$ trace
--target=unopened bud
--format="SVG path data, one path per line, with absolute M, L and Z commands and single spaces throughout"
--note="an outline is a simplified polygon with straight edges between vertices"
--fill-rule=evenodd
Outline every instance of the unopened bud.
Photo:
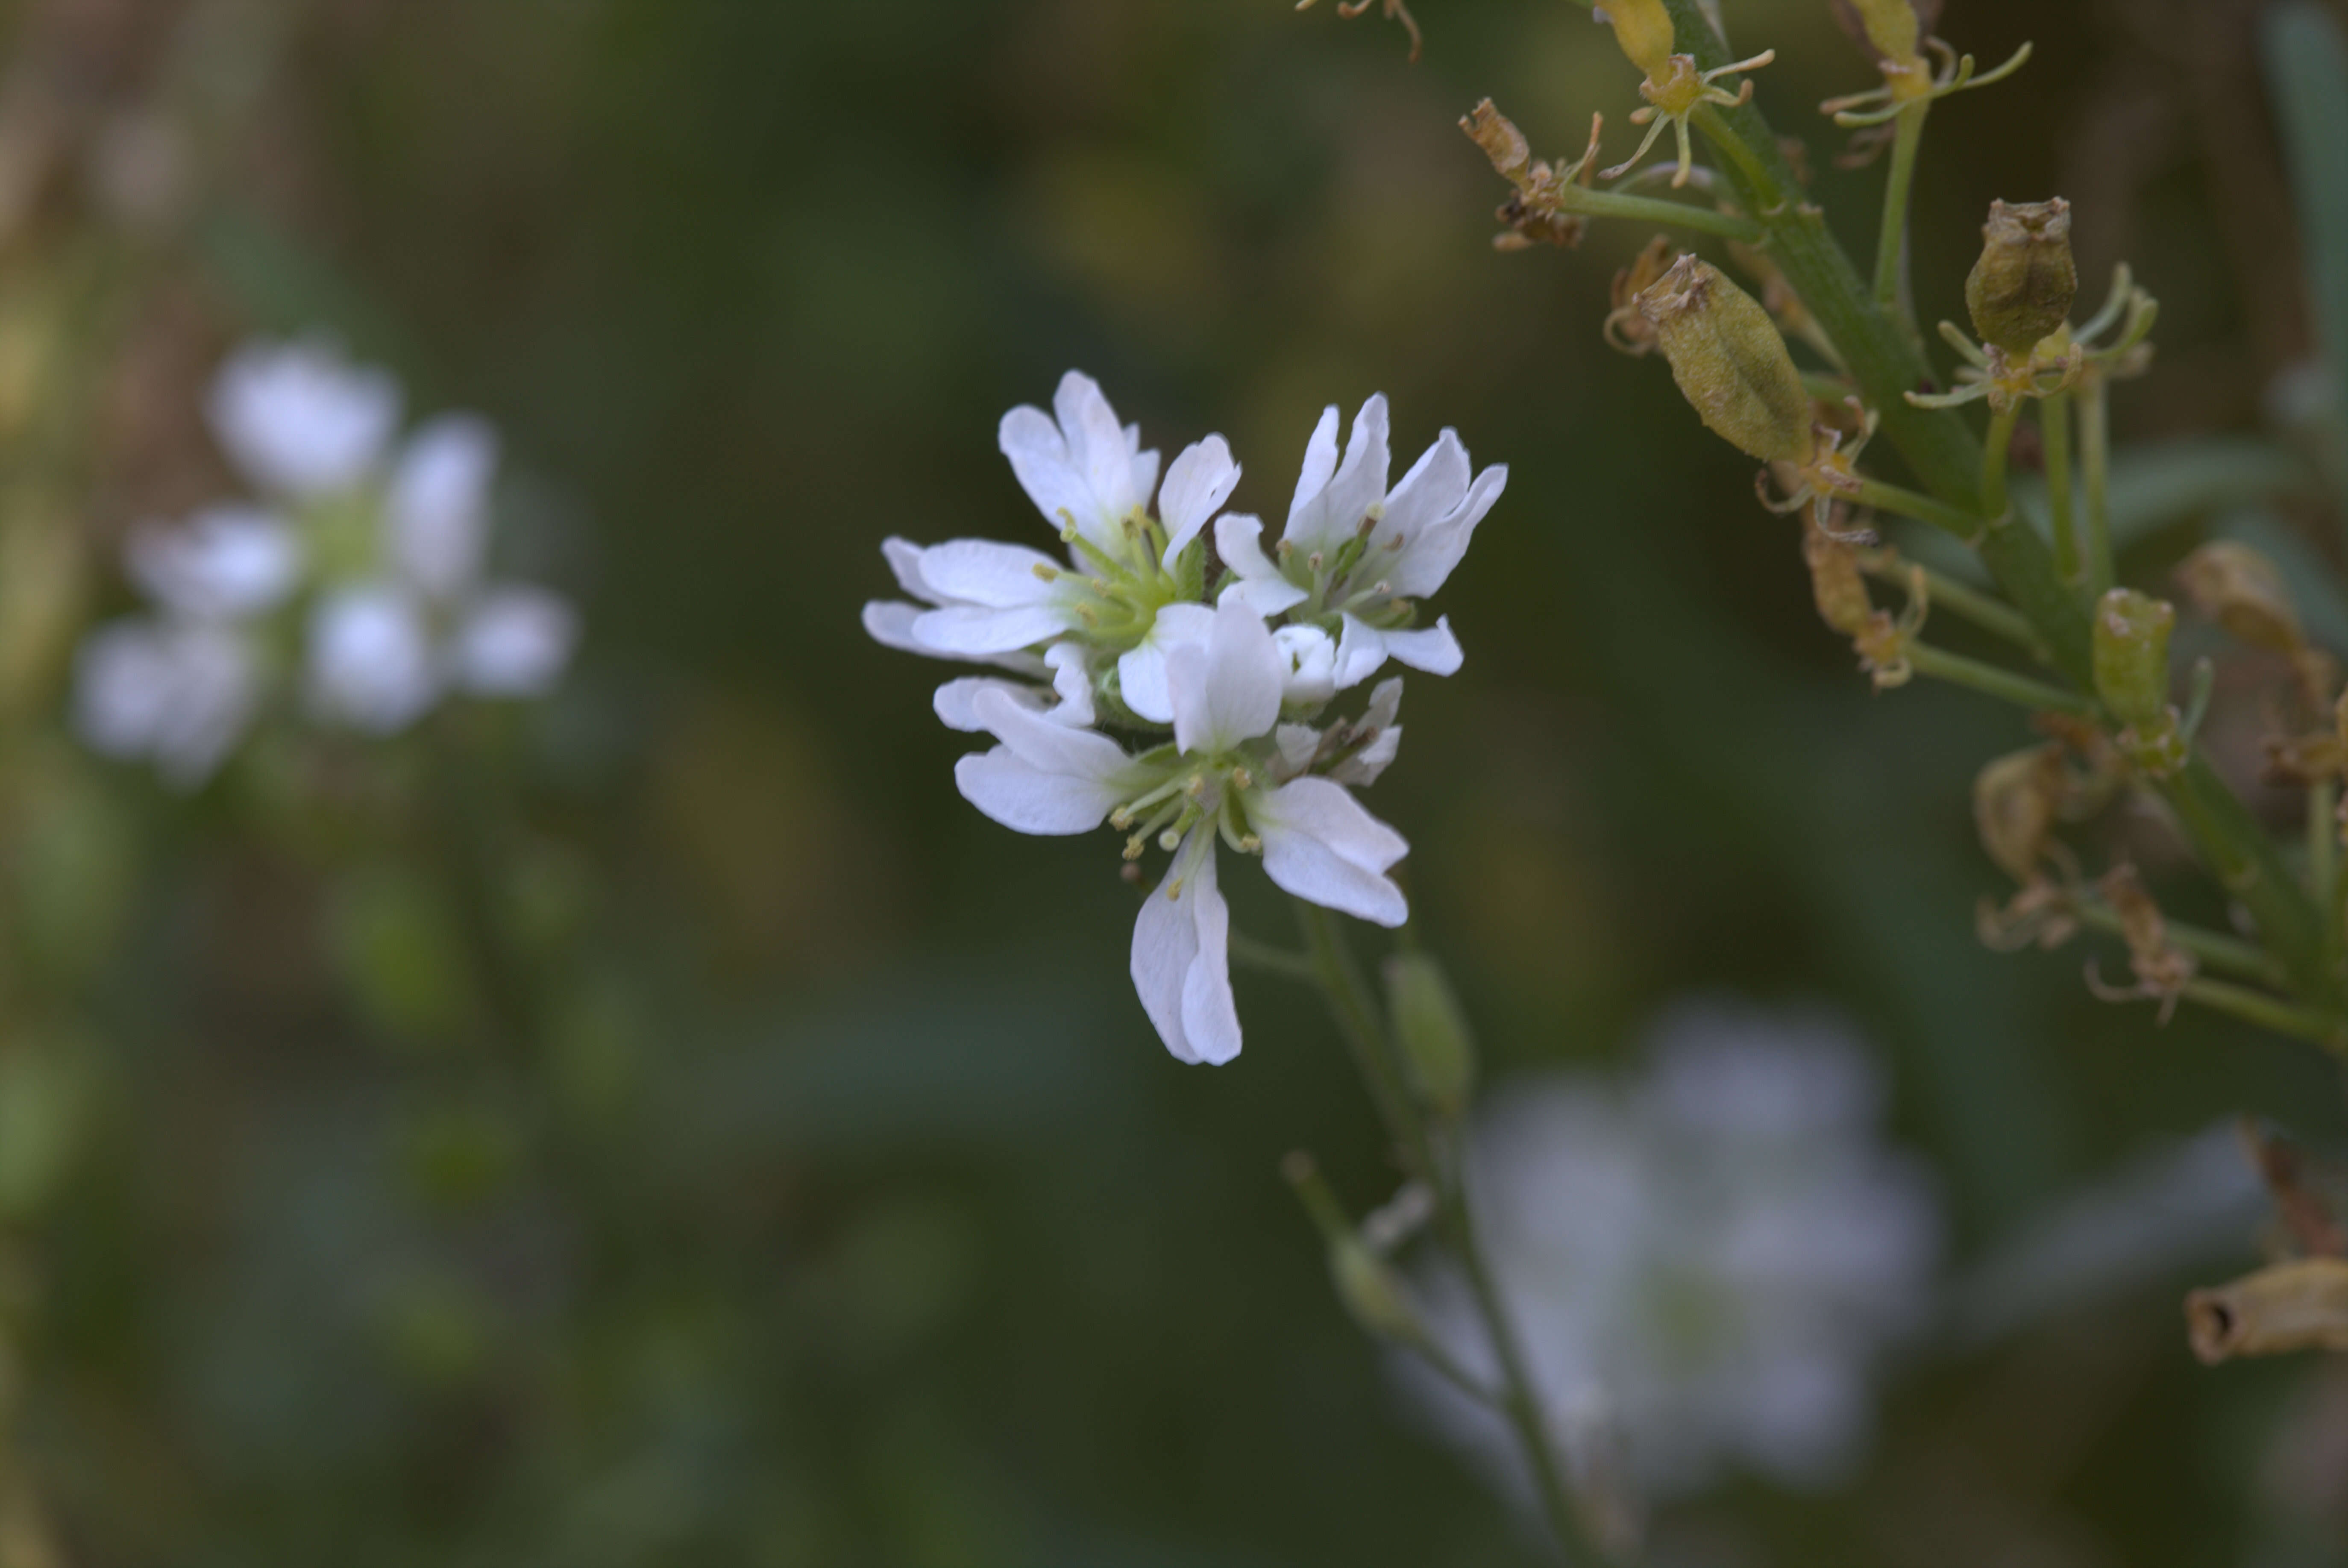
M 2128 724 L 2140 726 L 2154 723 L 2169 709 L 2168 642 L 2176 619 L 2173 606 L 2132 589 L 2114 587 L 2099 601 L 2093 628 L 2093 670 L 2098 695 L 2114 714 Z
M 1972 798 L 1975 824 L 1984 851 L 1995 863 L 2018 883 L 2033 882 L 2045 855 L 2058 815 L 2062 789 L 2063 749 L 2051 742 L 1997 758 L 1982 768 L 1974 780 Z
M 2237 1356 L 2263 1355 L 2305 1349 L 2348 1350 L 2348 1259 L 2314 1255 L 2267 1267 L 2219 1287 L 2190 1292 L 2185 1301 L 2191 1348 L 2203 1362 L 2213 1365 Z
M 2305 645 L 2305 636 L 2279 569 L 2271 559 L 2249 546 L 2233 541 L 2214 541 L 2194 551 L 2177 570 L 2178 581 L 2199 613 L 2219 623 L 2229 633 L 2249 645 L 2288 655 L 2296 655 Z
M 1593 8 L 1593 19 L 1611 25 L 1623 54 L 1651 79 L 1658 79 L 1667 74 L 1675 39 L 1673 26 L 1661 0 L 1606 0 L 1604 5 Z
M 1417 1088 L 1428 1105 L 1447 1119 L 1457 1119 L 1472 1094 L 1477 1072 L 1477 1056 L 1472 1033 L 1460 1006 L 1439 963 L 1431 954 L 1412 951 L 1395 954 L 1385 962 L 1384 979 L 1395 1029 Z
M 1407 1344 L 1423 1343 L 1426 1334 L 1397 1271 L 1365 1243 L 1346 1215 L 1310 1155 L 1299 1150 L 1285 1157 L 1282 1170 L 1322 1234 L 1326 1246 L 1331 1276 L 1341 1303 L 1360 1326 L 1375 1336 Z
M 1984 246 L 1966 282 L 1965 296 L 1978 337 L 2013 356 L 2026 355 L 2039 341 L 2064 326 L 2077 290 L 2077 276 L 2069 240 L 2069 204 L 2059 196 L 2043 203 L 2013 204 L 1993 200 L 1983 232 Z
M 1928 29 L 1914 0 L 1831 0 L 1836 20 L 1847 34 L 1868 49 L 1881 63 L 1903 66 L 1917 59 L 1921 36 Z M 1937 13 L 1937 0 L 1933 0 L 1932 8 Z
M 1765 309 L 1716 269 L 1690 253 L 1636 297 L 1640 313 L 1653 327 L 1679 387 L 1708 428 L 1756 459 L 1807 466 L 1816 454 L 1810 400 L 1777 328 Z

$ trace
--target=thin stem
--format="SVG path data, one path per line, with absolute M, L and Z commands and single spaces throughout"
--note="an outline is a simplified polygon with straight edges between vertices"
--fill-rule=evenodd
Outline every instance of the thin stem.
M 2066 583 L 2081 582 L 2082 555 L 2075 515 L 2070 454 L 2070 394 L 2060 391 L 2040 400 L 2039 419 L 2043 440 L 2045 473 L 2057 573 Z
M 1318 984 L 1319 973 L 1310 956 L 1255 938 L 1233 928 L 1228 934 L 1229 954 L 1233 960 L 1250 967 L 1311 984 Z
M 2080 455 L 2085 505 L 2086 529 L 2085 555 L 2086 583 L 2092 594 L 2100 597 L 2116 581 L 2108 509 L 2109 445 L 2106 388 L 2100 376 L 2089 375 L 2079 400 Z
M 1977 543 L 1984 531 L 1984 519 L 1978 513 L 1949 504 L 1931 496 L 1871 479 L 1859 479 L 1851 495 L 1858 504 L 1916 519 L 1940 528 L 1968 543 Z
M 1344 944 L 1332 913 L 1296 898 L 1298 918 L 1333 1016 L 1348 1042 L 1390 1133 L 1437 1195 L 1439 1229 L 1465 1272 L 1500 1374 L 1499 1406 L 1517 1439 L 1556 1543 L 1570 1563 L 1600 1561 L 1565 1487 L 1565 1472 L 1551 1439 L 1513 1324 L 1481 1249 L 1466 1192 L 1456 1172 L 1444 1168 L 1416 1102 L 1405 1091 L 1374 992 Z
M 2259 991 L 2224 982 L 2196 977 L 2186 984 L 2181 992 L 2183 998 L 2260 1026 L 2275 1032 L 2309 1040 L 2338 1054 L 2348 1049 L 2348 1035 L 2340 1017 L 2320 1010 L 2295 1006 Z
M 1740 215 L 1680 201 L 1629 195 L 1611 191 L 1596 191 L 1568 181 L 1559 191 L 1555 203 L 1557 211 L 1581 216 L 1630 220 L 1643 223 L 1675 225 L 1747 243 L 1758 242 L 1765 235 L 1760 225 Z
M 1873 297 L 1879 309 L 1897 313 L 1912 334 L 1916 329 L 1911 312 L 1902 306 L 1900 283 L 1904 255 L 1909 202 L 1919 147 L 1931 100 L 1925 98 L 1904 107 L 1897 117 L 1875 263 Z
M 2280 973 L 2272 957 L 2258 945 L 2220 932 L 2164 920 L 2162 929 L 2167 940 L 2209 967 L 2271 985 L 2280 982 Z M 2115 935 L 2126 935 L 2122 919 L 2107 903 L 2091 895 L 2079 896 L 2074 907 L 2081 924 Z
M 2095 703 L 2083 696 L 1993 665 L 1923 644 L 1910 642 L 1904 654 L 1917 673 L 2000 698 L 2035 711 L 2058 711 L 2091 717 L 2097 711 Z
M 1375 1107 L 1409 1172 L 1440 1188 L 1440 1174 L 1430 1140 L 1391 1051 L 1385 1046 L 1377 1002 L 1338 933 L 1334 918 L 1327 911 L 1301 898 L 1292 900 L 1316 980 L 1354 1057 Z
M 1984 446 L 1982 474 L 1981 491 L 1983 511 L 1991 517 L 2003 516 L 2008 510 L 2006 478 L 2011 441 L 2021 411 L 2018 400 L 1993 412 Z
M 2010 606 L 1952 576 L 1900 557 L 1895 552 L 1886 551 L 1863 557 L 1863 569 L 1870 575 L 1905 589 L 1913 572 L 1922 573 L 1930 603 L 1934 609 L 1947 611 L 2042 659 L 2044 646 L 2028 620 Z

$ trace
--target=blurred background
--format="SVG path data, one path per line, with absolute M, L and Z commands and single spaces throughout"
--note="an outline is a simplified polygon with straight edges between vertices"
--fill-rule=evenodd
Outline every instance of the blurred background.
M 1691 994 L 1828 1011 L 1853 1024 L 1891 1084 L 1890 1136 L 1930 1167 L 1949 1239 L 1937 1316 L 1885 1369 L 1872 1446 L 1827 1485 L 1727 1475 L 1657 1519 L 1656 1561 L 1694 1564 L 2322 1564 L 2348 1554 L 2348 1377 L 2308 1357 L 2204 1371 L 2187 1354 L 2178 1295 L 2254 1262 L 2260 1207 L 2210 1130 L 2248 1110 L 2321 1144 L 2343 1132 L 2336 1072 L 2315 1050 L 2227 1022 L 2093 1001 L 2080 950 L 2000 956 L 1975 940 L 1975 901 L 2009 891 L 1973 842 L 1968 789 L 1980 762 L 2033 739 L 2018 714 L 1923 685 L 1874 697 L 1815 617 L 1792 530 L 1751 505 L 1747 460 L 1699 430 L 1661 366 L 1602 346 L 1607 281 L 1650 232 L 1601 226 L 1576 252 L 1494 253 L 1498 182 L 1453 121 L 1490 93 L 1546 153 L 1578 153 L 1595 108 L 1622 154 L 1637 80 L 1583 8 L 1552 0 L 1422 0 L 1423 61 L 1395 26 L 1259 0 L 910 0 L 825 5 L 648 0 L 12 0 L 0 22 L 0 1563 L 11 1568 L 461 1564 L 1502 1564 L 1530 1560 L 1506 1509 L 1401 1398 L 1378 1353 L 1341 1314 L 1277 1161 L 1309 1146 L 1357 1208 L 1391 1188 L 1370 1110 L 1310 994 L 1242 972 L 1246 1055 L 1213 1071 L 1169 1059 L 1124 976 L 1133 901 L 1108 840 L 1023 840 L 963 804 L 928 693 L 949 672 L 867 642 L 858 606 L 891 592 L 881 537 L 1042 539 L 994 442 L 996 418 L 1083 366 L 1164 452 L 1220 429 L 1249 467 L 1233 506 L 1278 515 L 1318 409 L 1386 392 L 1405 460 L 1449 424 L 1511 483 L 1442 600 L 1470 655 L 1457 677 L 1412 681 L 1404 755 L 1371 804 L 1408 835 L 1418 921 L 1478 1018 L 1489 1076 L 1627 1070 L 1649 1021 Z M 85 754 L 62 721 L 81 627 L 132 602 L 115 562 L 124 531 L 225 492 L 200 407 L 211 369 L 242 339 L 314 328 L 399 374 L 414 410 L 479 409 L 504 432 L 503 548 L 582 607 L 580 660 L 544 704 L 447 711 L 390 743 L 263 738 L 197 791 Z M 2157 367 L 2116 394 L 2126 438 L 2255 430 L 2273 379 L 2311 352 L 2297 250 L 2245 0 L 1952 1 L 1939 30 L 1990 62 L 2034 39 L 2023 76 L 1935 112 L 1918 191 L 1915 277 L 1925 319 L 1954 313 L 1988 199 L 2071 198 L 2084 278 L 2127 256 L 2164 306 Z M 1735 41 L 1779 50 L 1759 94 L 1855 243 L 1872 237 L 1880 170 L 1842 171 L 1817 100 L 1872 80 L 1822 0 L 1727 0 Z M 2209 521 L 2189 504 L 2130 564 L 2148 581 Z M 1239 925 L 1286 942 L 1280 903 L 1234 875 Z

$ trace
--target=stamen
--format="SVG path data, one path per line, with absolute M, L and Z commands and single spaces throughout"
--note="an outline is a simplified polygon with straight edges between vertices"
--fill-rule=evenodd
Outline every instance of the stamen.
M 1307 556 L 1307 565 L 1313 571 L 1318 573 L 1323 563 L 1323 557 L 1322 552 L 1314 551 Z
M 1045 562 L 1036 562 L 1032 565 L 1031 570 L 1039 580 L 1048 583 L 1056 581 L 1062 573 L 1061 569 Z

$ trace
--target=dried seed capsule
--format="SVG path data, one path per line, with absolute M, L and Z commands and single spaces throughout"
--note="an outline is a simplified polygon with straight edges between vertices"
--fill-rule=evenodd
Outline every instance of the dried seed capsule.
M 2098 603 L 2093 632 L 2093 667 L 2098 695 L 2114 714 L 2133 727 L 2153 727 L 2169 714 L 2168 641 L 2175 623 L 2174 606 L 2131 589 L 2114 588 Z
M 1753 457 L 1807 467 L 1816 453 L 1810 400 L 1774 321 L 1761 305 L 1710 264 L 1692 253 L 1684 255 L 1658 280 L 1636 296 L 1640 313 L 1653 327 L 1679 387 L 1707 427 Z
M 2232 541 L 2214 541 L 2197 549 L 2178 569 L 2177 578 L 2199 613 L 2221 624 L 2230 634 L 2250 645 L 2290 655 L 2305 646 L 2305 637 L 2279 569 L 2272 561 L 2250 546 Z
M 2046 857 L 2059 812 L 2064 781 L 2062 747 L 2049 742 L 1995 758 L 1980 769 L 1973 785 L 1973 811 L 1980 841 L 1990 858 L 2019 884 L 2037 881 L 2041 861 Z
M 2262 1269 L 2219 1287 L 2190 1292 L 2185 1303 L 2192 1347 L 2203 1363 L 2214 1364 L 2236 1356 L 2266 1355 L 2312 1348 L 2348 1350 L 2348 1260 L 2318 1256 L 2293 1260 Z
M 2077 289 L 2076 271 L 2069 242 L 2069 204 L 2059 197 L 2042 203 L 2012 204 L 1993 200 L 1983 232 L 1984 248 L 1967 279 L 1965 294 L 1969 312 L 1978 337 L 2013 356 L 2023 356 L 2065 324 Z

